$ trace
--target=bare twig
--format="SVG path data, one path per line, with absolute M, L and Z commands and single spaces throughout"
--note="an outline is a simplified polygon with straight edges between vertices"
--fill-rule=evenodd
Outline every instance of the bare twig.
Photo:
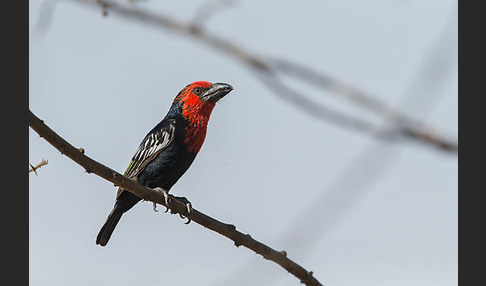
M 32 172 L 34 172 L 37 177 L 37 171 L 35 171 L 41 167 L 41 166 L 49 164 L 48 163 L 48 161 L 43 159 L 42 160 L 38 165 L 34 166 L 31 164 L 29 164 L 31 168 L 29 169 L 29 173 Z
M 162 194 L 149 188 L 139 184 L 119 173 L 107 167 L 85 155 L 84 149 L 80 148 L 76 148 L 57 134 L 46 125 L 29 110 L 29 126 L 39 134 L 43 138 L 62 153 L 84 168 L 86 172 L 95 174 L 113 183 L 114 185 L 122 187 L 145 200 L 160 204 L 165 206 L 165 199 Z M 295 276 L 306 285 L 323 285 L 314 277 L 312 272 L 307 270 L 288 258 L 285 251 L 277 251 L 266 245 L 254 239 L 248 234 L 244 234 L 236 230 L 235 226 L 230 224 L 226 224 L 212 218 L 194 209 L 191 215 L 193 221 L 228 238 L 234 241 L 236 246 L 244 246 L 252 250 L 261 255 L 266 259 L 273 261 Z M 169 206 L 171 213 L 179 213 L 187 216 L 187 212 L 185 204 L 174 198 Z
M 431 128 L 418 123 L 395 110 L 373 97 L 329 76 L 324 75 L 302 65 L 295 64 L 285 60 L 269 58 L 254 54 L 227 40 L 203 30 L 201 26 L 178 21 L 165 15 L 157 14 L 132 7 L 129 8 L 116 2 L 103 0 L 105 7 L 115 14 L 127 18 L 163 28 L 173 32 L 189 36 L 196 39 L 205 44 L 229 55 L 247 65 L 254 71 L 259 71 L 252 74 L 265 81 L 262 75 L 275 76 L 279 73 L 283 73 L 316 85 L 353 102 L 363 108 L 368 109 L 388 118 L 392 116 L 395 120 L 394 124 L 385 132 L 374 132 L 380 128 L 366 121 L 349 116 L 327 108 L 313 108 L 318 104 L 307 98 L 303 100 L 301 96 L 287 86 L 280 87 L 281 92 L 277 92 L 273 83 L 267 84 L 269 88 L 273 87 L 274 94 L 293 103 L 295 107 L 299 108 L 309 114 L 315 116 L 318 112 L 323 114 L 318 116 L 322 119 L 330 119 L 331 123 L 357 131 L 370 134 L 377 138 L 386 140 L 393 139 L 411 139 L 447 152 L 457 153 L 457 143 L 442 136 Z M 95 0 L 71 0 L 76 2 L 93 6 L 99 6 Z

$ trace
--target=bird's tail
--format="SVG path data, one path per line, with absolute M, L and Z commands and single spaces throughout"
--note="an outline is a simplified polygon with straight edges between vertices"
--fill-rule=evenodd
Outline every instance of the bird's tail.
M 101 246 L 105 246 L 109 240 L 117 224 L 121 218 L 124 212 L 116 203 L 114 207 L 108 217 L 105 223 L 102 227 L 97 236 L 96 243 L 100 245 Z

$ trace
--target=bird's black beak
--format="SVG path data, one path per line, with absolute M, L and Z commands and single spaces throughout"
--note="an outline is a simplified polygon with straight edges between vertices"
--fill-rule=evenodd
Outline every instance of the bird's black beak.
M 213 83 L 201 96 L 201 98 L 206 101 L 212 102 L 216 102 L 222 98 L 226 95 L 231 91 L 234 89 L 231 85 L 223 83 Z

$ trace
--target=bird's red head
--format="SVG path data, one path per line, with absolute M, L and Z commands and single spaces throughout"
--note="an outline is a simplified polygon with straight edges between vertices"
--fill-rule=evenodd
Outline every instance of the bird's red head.
M 213 83 L 206 81 L 197 81 L 188 85 L 178 94 L 174 100 L 174 103 L 180 105 L 182 109 L 182 116 L 188 123 L 185 134 L 185 143 L 189 151 L 196 153 L 200 150 L 205 138 L 208 121 L 216 102 L 227 94 L 233 89 L 231 85 L 220 83 Z

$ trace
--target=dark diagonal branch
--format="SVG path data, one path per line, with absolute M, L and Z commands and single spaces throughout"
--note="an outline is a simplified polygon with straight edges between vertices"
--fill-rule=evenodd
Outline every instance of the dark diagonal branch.
M 141 185 L 133 181 L 121 174 L 92 159 L 84 154 L 84 149 L 80 148 L 76 148 L 62 138 L 46 125 L 29 110 L 29 126 L 39 134 L 43 138 L 62 153 L 84 168 L 86 172 L 95 174 L 111 182 L 116 186 L 120 186 L 145 200 L 166 206 L 163 194 Z M 234 225 L 223 223 L 204 214 L 194 209 L 191 217 L 193 221 L 234 241 L 236 246 L 244 246 L 252 250 L 261 255 L 266 259 L 275 262 L 297 278 L 306 285 L 323 285 L 314 277 L 312 272 L 308 271 L 293 261 L 288 258 L 285 251 L 277 251 L 270 247 L 254 239 L 248 234 L 244 234 L 236 230 Z M 175 199 L 173 199 L 169 207 L 172 213 L 176 213 L 187 215 L 185 204 Z
M 264 81 L 270 78 L 274 81 L 280 81 L 276 75 L 283 74 L 316 86 L 348 100 L 361 107 L 391 120 L 391 128 L 385 132 L 374 133 L 382 127 L 368 121 L 350 116 L 323 106 L 307 97 L 292 90 L 287 84 L 277 88 L 282 92 L 277 92 L 274 84 L 265 82 L 275 95 L 291 103 L 296 107 L 311 115 L 345 128 L 349 128 L 355 131 L 370 134 L 379 139 L 385 140 L 410 139 L 446 152 L 457 153 L 457 143 L 452 140 L 446 138 L 431 128 L 417 122 L 394 109 L 374 97 L 330 76 L 320 73 L 302 65 L 293 63 L 289 61 L 280 59 L 274 59 L 257 55 L 228 40 L 204 30 L 198 22 L 187 23 L 181 22 L 167 16 L 120 4 L 114 1 L 86 0 L 72 0 L 72 1 L 98 8 L 100 7 L 99 2 L 103 2 L 103 6 L 115 15 L 165 29 L 169 31 L 188 36 L 236 59 L 250 67 L 254 75 Z

